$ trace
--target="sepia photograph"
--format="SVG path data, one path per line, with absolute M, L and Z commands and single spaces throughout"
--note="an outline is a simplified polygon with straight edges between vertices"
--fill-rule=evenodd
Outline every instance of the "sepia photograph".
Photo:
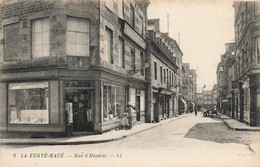
M 0 0 L 0 167 L 169 167 L 260 167 L 260 1 L 206 0 Z

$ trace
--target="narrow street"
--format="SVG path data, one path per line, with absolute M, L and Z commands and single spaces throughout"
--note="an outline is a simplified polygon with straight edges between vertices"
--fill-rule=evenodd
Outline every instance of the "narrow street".
M 1 155 L 2 160 L 12 160 L 19 166 L 19 162 L 30 165 L 31 164 L 41 166 L 45 166 L 55 164 L 55 166 L 69 166 L 75 164 L 80 164 L 83 166 L 91 166 L 95 165 L 100 166 L 130 166 L 134 165 L 137 166 L 207 166 L 246 166 L 257 166 L 256 157 L 249 149 L 248 145 L 259 140 L 260 132 L 238 131 L 231 131 L 220 119 L 203 117 L 200 112 L 197 117 L 192 114 L 185 117 L 160 126 L 150 130 L 132 136 L 122 140 L 112 142 L 86 145 L 49 146 L 1 146 Z M 46 163 L 46 159 L 38 155 L 44 153 L 56 155 L 58 157 L 50 158 Z

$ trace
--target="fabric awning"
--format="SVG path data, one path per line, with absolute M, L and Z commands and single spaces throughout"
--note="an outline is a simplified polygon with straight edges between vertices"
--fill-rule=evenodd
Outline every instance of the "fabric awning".
M 187 110 L 187 102 L 186 104 L 185 100 L 181 99 L 181 101 L 182 101 L 184 105 L 184 109 Z

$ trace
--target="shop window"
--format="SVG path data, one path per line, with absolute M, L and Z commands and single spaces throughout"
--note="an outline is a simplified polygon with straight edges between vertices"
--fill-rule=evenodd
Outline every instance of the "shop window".
M 89 56 L 89 21 L 86 19 L 76 18 L 72 17 L 68 17 L 67 19 L 67 23 L 66 42 L 66 54 L 70 56 Z
M 32 82 L 30 83 L 17 83 L 9 84 L 8 95 L 8 107 L 9 123 L 16 124 L 47 124 L 49 123 L 48 112 L 48 82 Z
M 109 85 L 104 85 L 103 92 L 103 117 L 104 121 L 113 120 L 121 118 L 124 114 L 125 110 L 125 87 L 121 86 Z
M 37 19 L 32 21 L 32 52 L 33 58 L 35 58 L 49 56 L 49 19 L 47 18 L 43 18 L 41 19 Z
M 105 59 L 106 61 L 111 63 L 112 65 L 113 63 L 113 31 L 107 27 L 106 26 L 105 37 Z
M 118 48 L 119 62 L 119 66 L 125 68 L 125 49 L 124 51 L 125 48 L 124 43 L 124 39 L 120 37 L 119 38 L 119 48 L 118 46 L 119 50 Z

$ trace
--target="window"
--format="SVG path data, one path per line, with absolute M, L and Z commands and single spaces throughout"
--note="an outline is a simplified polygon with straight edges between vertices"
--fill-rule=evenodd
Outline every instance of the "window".
M 21 45 L 20 32 L 20 23 L 12 23 L 14 24 L 6 25 L 3 28 L 4 34 L 3 32 L 4 38 L 4 60 L 7 61 L 19 60 L 20 59 L 19 54 L 21 49 Z
M 112 65 L 113 63 L 113 34 L 112 30 L 107 27 L 106 26 L 105 37 L 105 59 L 106 61 L 111 63 Z
M 164 83 L 166 83 L 166 70 L 164 68 L 163 72 L 164 70 Z
M 166 83 L 168 83 L 168 68 L 166 71 Z
M 131 69 L 134 70 L 135 70 L 135 49 L 132 45 L 131 50 Z
M 170 70 L 169 72 L 169 83 L 172 84 L 171 77 L 172 72 Z
M 113 11 L 113 8 L 114 4 L 113 0 L 105 0 L 105 3 L 106 7 L 112 11 Z
M 160 82 L 163 83 L 163 71 L 161 65 L 160 68 Z
M 256 57 L 256 63 L 259 64 L 260 62 L 260 47 L 259 49 L 260 45 L 260 39 L 259 41 L 260 37 L 260 36 L 257 36 L 255 39 L 255 45 L 256 51 L 255 49 Z
M 49 123 L 48 108 L 48 82 L 32 82 L 28 83 L 15 83 L 9 84 L 8 95 L 8 104 L 9 118 L 8 122 L 14 124 L 47 124 Z
M 124 43 L 124 39 L 120 37 L 119 38 L 119 48 L 118 46 L 119 50 L 118 48 L 119 54 L 118 52 L 119 58 L 119 66 L 125 68 L 125 51 L 124 46 L 125 48 Z
M 32 21 L 32 52 L 33 58 L 35 58 L 49 56 L 49 19 L 47 18 L 43 18 L 41 19 L 37 19 Z
M 85 19 L 70 17 L 68 17 L 67 19 L 67 23 L 66 42 L 66 54 L 72 56 L 89 56 L 89 21 Z
M 134 8 L 132 4 L 130 4 L 130 24 L 134 29 L 135 24 L 134 23 L 135 16 L 134 12 Z
M 103 91 L 103 117 L 104 121 L 111 120 L 113 120 L 124 117 L 123 116 L 125 111 L 125 87 L 121 86 L 111 85 L 106 85 L 105 83 Z
M 158 63 L 154 62 L 154 79 L 157 80 L 157 64 Z
M 143 77 L 144 75 L 144 57 L 143 52 L 140 52 L 140 71 L 141 69 L 140 73 Z
M 142 37 L 143 35 L 143 18 L 140 14 L 139 18 L 140 16 L 140 33 Z

